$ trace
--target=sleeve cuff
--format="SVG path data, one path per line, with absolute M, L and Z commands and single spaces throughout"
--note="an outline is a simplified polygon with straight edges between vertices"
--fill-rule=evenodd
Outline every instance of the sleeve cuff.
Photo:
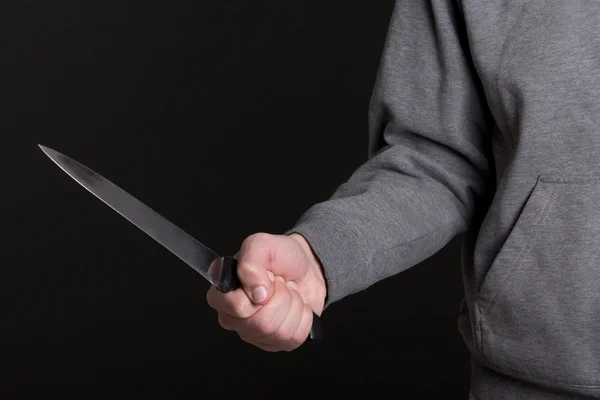
M 315 205 L 301 217 L 294 227 L 284 234 L 288 235 L 294 233 L 299 234 L 306 238 L 322 265 L 327 287 L 327 295 L 325 301 L 324 309 L 334 303 L 351 294 L 361 291 L 367 287 L 372 269 L 370 254 L 358 232 L 347 221 L 336 215 Z

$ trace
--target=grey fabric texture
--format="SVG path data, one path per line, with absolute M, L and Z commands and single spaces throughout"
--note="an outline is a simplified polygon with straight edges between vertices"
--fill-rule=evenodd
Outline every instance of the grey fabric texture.
M 328 287 L 326 307 L 379 281 L 412 267 L 436 253 L 458 234 L 464 233 L 462 259 L 465 294 L 458 323 L 472 356 L 491 371 L 536 385 L 542 391 L 600 398 L 600 0 L 493 1 L 407 0 L 396 1 L 369 109 L 369 157 L 329 198 L 311 207 L 287 233 L 297 232 L 307 238 L 323 265 Z M 474 392 L 475 397 L 485 400 L 487 395 Z

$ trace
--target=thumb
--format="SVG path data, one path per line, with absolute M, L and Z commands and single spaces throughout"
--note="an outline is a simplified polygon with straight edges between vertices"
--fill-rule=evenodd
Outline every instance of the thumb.
M 274 275 L 263 267 L 242 261 L 243 259 L 238 262 L 238 268 L 237 273 L 243 290 L 251 301 L 256 304 L 264 304 L 268 302 L 274 292 L 273 287 Z
M 250 300 L 254 303 L 259 305 L 267 303 L 271 297 L 274 291 L 274 274 L 266 268 L 268 266 L 270 257 L 270 248 L 263 246 L 256 246 L 256 241 L 246 239 L 241 249 L 237 255 L 238 263 L 237 272 L 242 288 Z

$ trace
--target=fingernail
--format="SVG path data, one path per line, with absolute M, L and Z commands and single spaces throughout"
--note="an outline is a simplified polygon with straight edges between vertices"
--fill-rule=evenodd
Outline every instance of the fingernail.
M 263 300 L 267 297 L 267 291 L 265 287 L 264 286 L 260 286 L 252 291 L 252 300 L 256 302 L 259 302 Z
M 268 276 L 271 282 L 274 282 L 275 276 L 274 278 L 274 274 L 270 271 L 268 271 Z
M 297 291 L 298 291 L 298 287 L 296 283 L 295 285 L 295 282 L 291 281 L 289 281 L 285 284 L 291 288 Z
M 302 299 L 305 304 L 308 304 L 308 301 L 305 295 L 301 293 L 301 295 Z
M 278 276 L 277 279 L 281 281 L 281 282 L 285 284 L 285 281 L 283 277 L 282 276 Z

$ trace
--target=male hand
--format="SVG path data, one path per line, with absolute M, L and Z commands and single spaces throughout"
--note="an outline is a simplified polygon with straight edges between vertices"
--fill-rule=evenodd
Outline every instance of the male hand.
M 322 312 L 326 295 L 326 285 L 321 265 L 307 241 L 300 235 L 274 235 L 259 232 L 250 236 L 243 241 L 241 248 L 235 257 L 238 261 L 238 275 L 242 287 L 228 293 L 221 293 L 212 285 L 207 294 L 207 303 L 218 312 L 218 322 L 224 329 L 237 332 L 241 339 L 266 351 L 291 351 L 300 346 L 307 338 L 312 325 L 313 311 L 320 316 Z

